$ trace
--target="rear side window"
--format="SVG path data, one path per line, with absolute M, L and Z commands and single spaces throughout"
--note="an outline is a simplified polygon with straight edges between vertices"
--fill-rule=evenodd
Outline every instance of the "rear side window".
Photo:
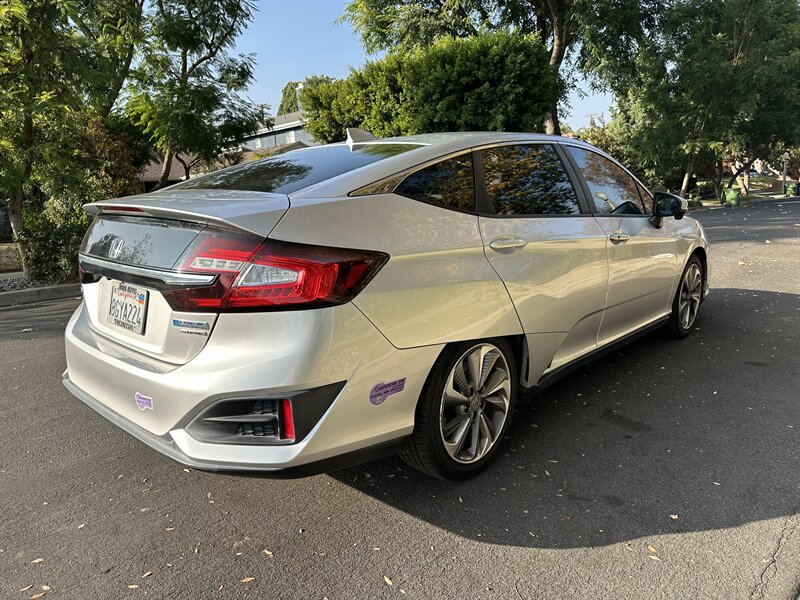
M 610 160 L 594 152 L 572 146 L 566 146 L 567 150 L 575 160 L 589 188 L 592 198 L 595 214 L 634 215 L 640 215 L 645 214 L 644 209 L 635 180 L 626 171 Z
M 395 189 L 395 193 L 428 203 L 436 204 L 453 209 L 470 212 L 474 210 L 474 197 L 473 166 L 470 152 L 453 158 L 442 161 L 413 173 L 404 179 Z
M 170 189 L 211 189 L 268 192 L 288 194 L 356 169 L 420 147 L 418 144 L 367 144 L 355 147 L 351 150 L 349 146 L 342 144 L 333 145 L 295 150 L 288 153 L 238 165 L 195 178 L 171 187 Z
M 483 167 L 486 189 L 497 215 L 567 215 L 580 213 L 578 198 L 567 173 L 555 150 L 551 145 L 531 144 L 498 147 L 482 150 Z

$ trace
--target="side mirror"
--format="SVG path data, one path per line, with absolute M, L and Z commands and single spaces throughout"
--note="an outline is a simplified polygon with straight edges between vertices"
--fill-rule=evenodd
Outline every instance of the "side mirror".
M 686 200 L 676 195 L 665 192 L 654 192 L 654 205 L 653 214 L 654 218 L 659 219 L 666 217 L 673 217 L 677 220 L 681 220 L 686 213 L 688 208 L 688 204 Z

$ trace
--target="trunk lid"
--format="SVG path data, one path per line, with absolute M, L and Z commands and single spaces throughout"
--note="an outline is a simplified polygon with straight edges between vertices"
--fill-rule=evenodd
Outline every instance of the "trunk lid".
M 210 286 L 214 276 L 179 269 L 192 251 L 212 238 L 241 238 L 260 242 L 266 238 L 289 207 L 288 196 L 273 193 L 212 190 L 166 191 L 85 205 L 86 212 L 95 217 L 83 241 L 79 258 L 85 306 L 92 330 L 115 344 L 118 351 L 127 351 L 176 366 L 188 362 L 202 350 L 213 330 L 218 312 L 174 311 L 166 297 L 177 290 Z

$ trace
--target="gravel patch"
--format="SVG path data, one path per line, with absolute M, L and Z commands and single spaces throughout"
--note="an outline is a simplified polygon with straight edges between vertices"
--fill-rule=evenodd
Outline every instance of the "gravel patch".
M 34 288 L 46 287 L 52 285 L 50 282 L 42 280 L 33 280 L 22 277 L 17 278 L 4 279 L 0 280 L 0 293 L 4 292 L 15 291 Z

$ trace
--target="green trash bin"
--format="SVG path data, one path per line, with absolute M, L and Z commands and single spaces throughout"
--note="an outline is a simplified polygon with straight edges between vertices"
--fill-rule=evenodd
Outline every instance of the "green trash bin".
M 740 194 L 739 189 L 730 188 L 724 190 L 724 196 L 725 202 L 728 206 L 733 207 L 738 207 L 740 200 Z
M 784 194 L 787 196 L 798 196 L 798 183 L 786 183 L 784 186 Z

